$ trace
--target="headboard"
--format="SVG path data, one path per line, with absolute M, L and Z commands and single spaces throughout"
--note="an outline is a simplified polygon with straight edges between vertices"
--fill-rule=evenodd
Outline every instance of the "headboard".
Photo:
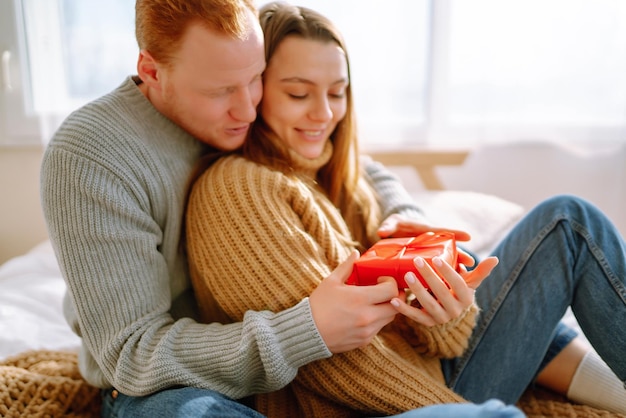
M 414 168 L 422 181 L 425 188 L 429 190 L 444 190 L 444 186 L 436 172 L 435 167 L 443 165 L 462 165 L 470 152 L 463 150 L 442 150 L 420 149 L 410 149 L 408 150 L 376 151 L 364 152 L 373 159 L 387 166 L 409 166 Z

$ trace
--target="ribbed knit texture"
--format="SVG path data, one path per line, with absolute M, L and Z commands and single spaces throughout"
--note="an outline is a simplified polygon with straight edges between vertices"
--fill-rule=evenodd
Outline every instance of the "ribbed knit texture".
M 331 355 L 315 327 L 307 298 L 300 298 L 280 313 L 248 312 L 241 323 L 224 326 L 219 324 L 203 325 L 195 321 L 194 303 L 185 260 L 180 251 L 181 228 L 188 180 L 202 149 L 201 144 L 158 112 L 140 91 L 132 78 L 128 78 L 118 89 L 73 113 L 55 134 L 44 155 L 41 176 L 41 198 L 50 238 L 69 290 L 65 305 L 65 314 L 70 325 L 83 339 L 79 368 L 86 380 L 97 387 L 115 386 L 122 393 L 139 396 L 177 385 L 214 389 L 234 398 L 241 398 L 257 392 L 275 390 L 289 383 L 302 365 Z M 399 184 L 384 174 L 380 180 L 382 195 L 394 195 Z M 404 209 L 412 204 L 389 198 L 385 210 L 393 212 L 392 204 Z
M 367 175 L 371 179 L 371 183 L 376 185 L 376 190 L 380 198 L 382 213 L 382 218 L 385 219 L 395 213 L 399 213 L 416 221 L 428 223 L 421 209 L 416 204 L 406 188 L 398 186 L 400 182 L 399 177 L 383 167 L 379 162 L 372 161 L 368 158 L 364 158 L 369 163 L 363 164 Z
M 187 220 L 188 250 L 193 283 L 205 318 L 226 317 L 233 321 L 240 321 L 248 310 L 262 310 L 279 311 L 293 305 L 311 292 L 352 251 L 350 233 L 339 212 L 313 182 L 314 173 L 331 155 L 328 146 L 324 154 L 316 160 L 295 159 L 294 174 L 288 176 L 235 156 L 226 157 L 214 164 L 197 182 L 190 199 Z M 473 327 L 477 308 L 472 306 L 457 320 L 443 326 L 409 328 L 407 332 L 421 337 L 412 339 L 416 348 L 392 326 L 384 330 L 366 347 L 302 366 L 294 382 L 282 391 L 256 396 L 258 410 L 271 417 L 306 416 L 340 416 L 393 414 L 426 405 L 448 402 L 463 402 L 462 398 L 446 387 L 438 358 L 460 355 L 463 351 Z
M 588 351 L 580 363 L 573 377 L 566 396 L 573 401 L 622 414 L 626 413 L 626 389 L 623 383 L 595 351 Z

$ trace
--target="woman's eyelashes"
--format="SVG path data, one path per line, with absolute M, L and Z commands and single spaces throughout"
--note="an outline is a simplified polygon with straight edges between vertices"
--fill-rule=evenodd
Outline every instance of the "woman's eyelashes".
M 342 92 L 335 92 L 337 93 L 330 92 L 328 93 L 328 97 L 332 99 L 343 99 L 345 96 L 345 91 L 340 91 Z M 309 95 L 310 94 L 303 94 L 287 93 L 288 96 L 293 99 L 298 100 L 306 99 Z

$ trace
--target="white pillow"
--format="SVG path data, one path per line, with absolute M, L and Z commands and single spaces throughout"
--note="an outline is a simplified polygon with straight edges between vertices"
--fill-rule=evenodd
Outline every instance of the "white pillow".
M 433 226 L 462 230 L 468 232 L 472 237 L 471 241 L 459 243 L 465 248 L 482 258 L 488 255 L 506 234 L 521 218 L 525 212 L 523 207 L 513 202 L 495 196 L 482 193 L 467 191 L 427 191 L 423 190 L 411 192 L 412 196 L 424 212 L 425 216 Z

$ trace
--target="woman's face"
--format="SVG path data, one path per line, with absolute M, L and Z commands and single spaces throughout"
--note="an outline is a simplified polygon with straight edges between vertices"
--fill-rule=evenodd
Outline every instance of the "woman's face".
M 315 158 L 321 155 L 325 144 L 337 125 L 345 117 L 347 105 L 346 91 L 349 83 L 346 57 L 342 49 L 334 42 L 323 42 L 300 38 L 296 36 L 288 36 L 279 44 L 269 62 L 264 75 L 264 89 L 261 112 L 267 124 L 290 148 L 305 158 Z

